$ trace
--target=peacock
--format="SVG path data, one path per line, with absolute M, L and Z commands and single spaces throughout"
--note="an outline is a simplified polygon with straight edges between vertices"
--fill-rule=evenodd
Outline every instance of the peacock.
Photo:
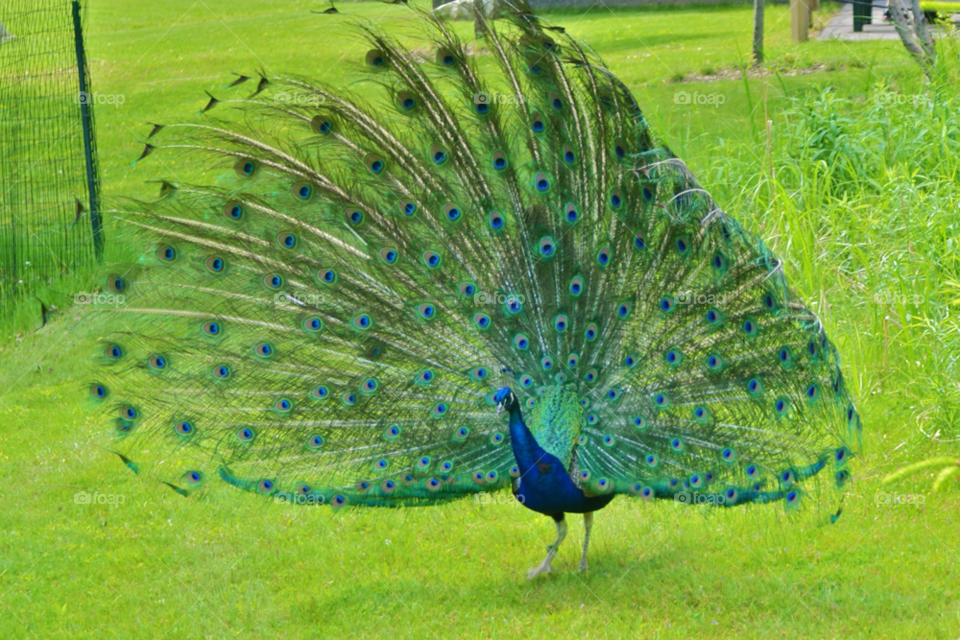
M 118 302 L 98 309 L 109 326 L 96 346 L 95 376 L 83 390 L 108 420 L 109 448 L 134 472 L 148 472 L 182 496 L 196 496 L 216 481 L 284 503 L 344 508 L 428 506 L 502 490 L 556 523 L 557 537 L 529 578 L 547 573 L 567 530 L 565 513 L 583 514 L 586 532 L 580 569 L 585 569 L 593 515 L 619 495 L 724 507 L 778 503 L 790 511 L 823 504 L 825 490 L 843 488 L 861 441 L 861 422 L 842 375 L 838 354 L 817 317 L 786 285 L 783 262 L 714 203 L 680 159 L 655 138 L 631 92 L 588 47 L 518 4 L 510 4 L 496 23 L 478 13 L 479 44 L 465 43 L 445 21 L 424 14 L 425 36 L 410 50 L 369 22 L 354 23 L 368 51 L 354 56 L 351 88 L 333 87 L 299 75 L 242 74 L 208 102 L 195 122 L 153 125 L 140 159 L 162 153 L 192 157 L 213 178 L 161 185 L 159 197 L 124 201 L 121 244 L 137 247 L 138 259 L 111 265 L 103 286 Z

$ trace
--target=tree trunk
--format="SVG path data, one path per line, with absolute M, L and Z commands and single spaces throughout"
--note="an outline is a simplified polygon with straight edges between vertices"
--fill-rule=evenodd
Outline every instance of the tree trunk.
M 754 19 L 753 42 L 753 50 L 754 62 L 757 67 L 763 65 L 763 40 L 764 18 L 764 0 L 754 0 Z

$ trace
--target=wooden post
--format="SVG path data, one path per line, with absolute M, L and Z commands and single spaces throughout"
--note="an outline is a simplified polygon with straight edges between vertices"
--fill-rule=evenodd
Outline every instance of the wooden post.
M 793 42 L 800 43 L 808 41 L 810 18 L 808 0 L 790 0 L 791 28 Z
M 754 0 L 754 19 L 753 46 L 754 62 L 757 67 L 763 65 L 763 39 L 764 17 L 764 0 Z

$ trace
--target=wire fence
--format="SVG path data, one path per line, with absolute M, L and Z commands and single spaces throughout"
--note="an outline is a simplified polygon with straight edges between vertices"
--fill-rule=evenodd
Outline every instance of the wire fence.
M 19 299 L 31 295 L 39 283 L 49 283 L 94 262 L 101 251 L 102 239 L 92 103 L 82 33 L 83 11 L 78 0 L 0 0 L 0 315 Z

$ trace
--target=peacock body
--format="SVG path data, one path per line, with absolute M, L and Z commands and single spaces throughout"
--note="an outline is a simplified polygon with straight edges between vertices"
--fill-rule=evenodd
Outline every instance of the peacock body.
M 129 203 L 124 212 L 129 241 L 144 249 L 137 263 L 113 267 L 105 285 L 128 301 L 110 312 L 111 335 L 98 347 L 99 374 L 87 393 L 111 419 L 112 449 L 135 471 L 147 468 L 183 496 L 220 480 L 251 493 L 332 507 L 429 505 L 510 487 L 525 506 L 557 520 L 559 544 L 566 532 L 564 512 L 591 514 L 619 494 L 644 499 L 705 495 L 719 506 L 779 502 L 791 509 L 820 501 L 820 487 L 845 482 L 847 461 L 859 446 L 860 422 L 840 372 L 838 355 L 815 315 L 788 289 L 781 262 L 712 201 L 679 159 L 655 141 L 633 96 L 585 46 L 521 9 L 496 27 L 479 17 L 486 55 L 472 56 L 444 22 L 430 20 L 429 60 L 364 23 L 358 26 L 370 49 L 356 69 L 362 96 L 299 77 L 240 78 L 230 90 L 249 95 L 211 98 L 200 123 L 154 127 L 143 157 L 162 147 L 193 153 L 219 168 L 213 184 L 164 184 L 158 201 Z M 556 544 L 532 574 L 549 571 Z

